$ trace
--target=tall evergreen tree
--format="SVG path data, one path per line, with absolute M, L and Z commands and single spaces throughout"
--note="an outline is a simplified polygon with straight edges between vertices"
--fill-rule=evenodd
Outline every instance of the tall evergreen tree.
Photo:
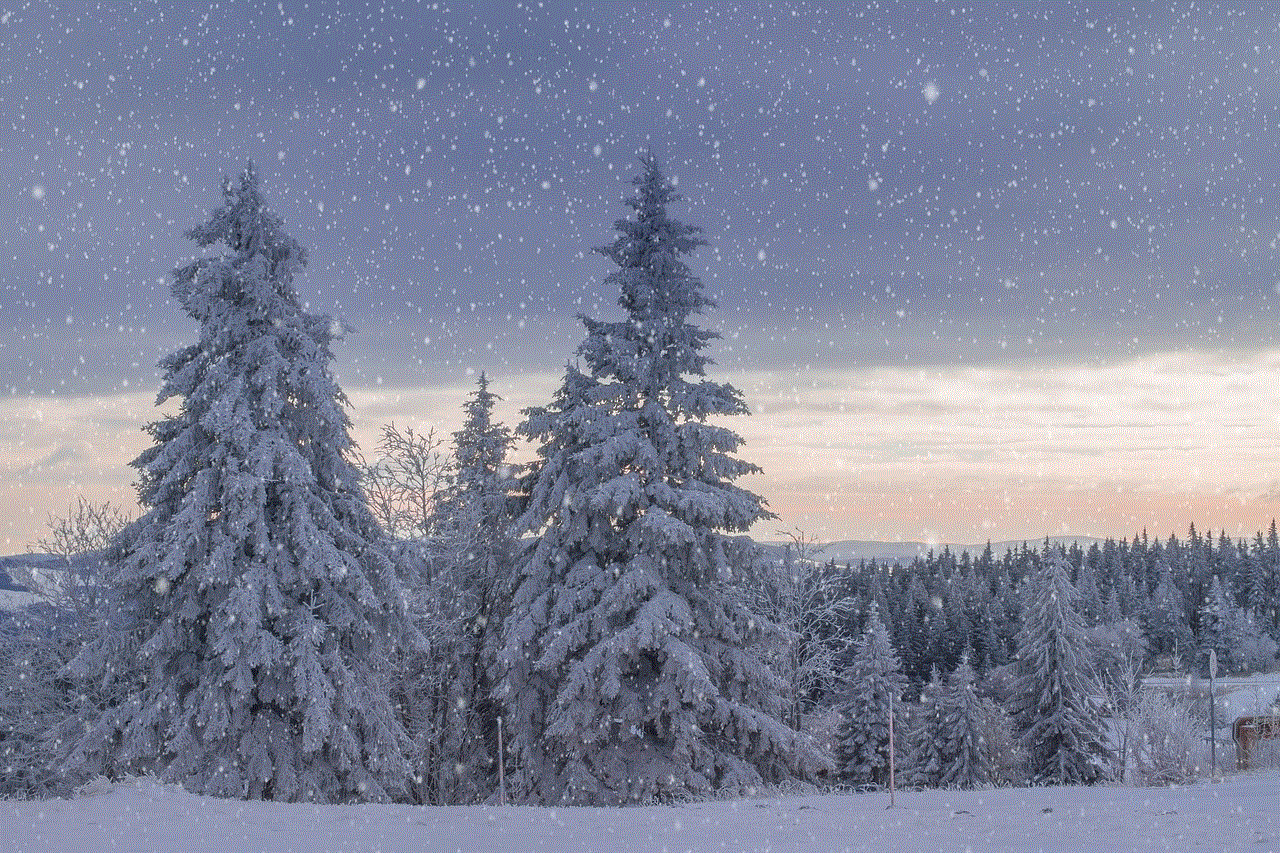
M 906 592 L 905 608 L 899 611 L 900 633 L 897 637 L 904 672 L 917 688 L 925 683 L 935 659 L 933 653 L 937 644 L 933 642 L 933 634 L 939 620 L 935 618 L 937 611 L 925 587 L 922 577 L 926 571 L 918 561 L 908 573 L 909 579 Z
M 940 727 L 943 740 L 940 750 L 941 771 L 937 783 L 943 787 L 968 789 L 990 785 L 994 779 L 988 751 L 984 747 L 984 729 L 987 713 L 976 691 L 973 672 L 966 655 L 949 678 L 946 688 L 941 692 Z
M 1225 671 L 1235 671 L 1236 667 L 1232 658 L 1235 621 L 1235 609 L 1219 578 L 1214 577 L 1210 588 L 1200 609 L 1200 647 L 1206 650 L 1212 649 Z
M 710 360 L 703 350 L 716 335 L 689 322 L 712 304 L 683 258 L 704 243 L 698 229 L 671 217 L 667 206 L 678 198 L 653 156 L 645 156 L 629 204 L 635 217 L 617 221 L 615 241 L 597 250 L 618 267 L 606 280 L 620 290 L 625 319 L 611 322 L 582 317 L 588 335 L 577 351 L 586 369 L 571 364 L 550 406 L 530 409 L 519 432 L 542 445 L 524 484 L 526 505 L 519 528 L 538 535 L 519 560 L 519 581 L 505 633 L 505 677 L 497 694 L 509 712 L 516 796 L 540 803 L 614 803 L 678 797 L 720 789 L 738 790 L 816 770 L 819 756 L 808 740 L 778 720 L 785 686 L 763 661 L 761 644 L 782 640 L 777 628 L 750 611 L 729 589 L 735 569 L 753 558 L 748 547 L 728 537 L 770 516 L 759 497 L 732 482 L 759 469 L 734 457 L 741 438 L 707 419 L 748 412 L 737 389 L 702 378 Z
M 1265 549 L 1260 551 L 1256 572 L 1256 578 L 1253 590 L 1259 624 L 1267 631 L 1274 640 L 1280 643 L 1280 571 L 1280 535 L 1277 531 L 1277 522 L 1273 519 L 1269 527 Z
M 1267 669 L 1273 664 L 1276 645 L 1257 624 L 1249 610 L 1233 606 L 1231 596 L 1216 576 L 1201 610 L 1201 629 L 1200 644 L 1203 649 L 1214 649 L 1221 667 L 1227 672 L 1248 673 L 1258 669 Z M 1202 658 L 1201 663 L 1207 667 L 1207 660 Z
M 1165 656 L 1171 659 L 1175 667 L 1180 667 L 1194 657 L 1194 640 L 1187 620 L 1185 598 L 1174 580 L 1172 568 L 1168 562 L 1160 558 L 1157 562 L 1157 581 L 1153 592 L 1142 608 L 1140 621 L 1147 639 L 1149 655 L 1153 658 Z
M 447 481 L 420 505 L 434 508 L 425 524 L 416 525 L 431 535 L 404 544 L 413 612 L 422 633 L 435 639 L 430 654 L 406 655 L 399 698 L 413 741 L 413 757 L 418 767 L 411 796 L 418 802 L 437 804 L 462 804 L 483 801 L 496 791 L 498 706 L 492 696 L 501 644 L 501 628 L 511 594 L 514 544 L 511 497 L 516 481 L 505 457 L 514 442 L 510 430 L 492 418 L 497 396 L 489 388 L 489 378 L 482 372 L 475 392 L 465 401 L 463 427 L 455 434 Z
M 1032 780 L 1042 783 L 1071 784 L 1093 784 L 1105 778 L 1107 751 L 1095 697 L 1100 693 L 1092 667 L 1089 642 L 1077 607 L 1079 596 L 1070 580 L 1070 566 L 1061 551 L 1052 551 L 1026 592 L 1023 624 L 1019 634 L 1014 689 L 1015 720 L 1027 753 Z
M 510 498 L 517 485 L 506 456 L 515 443 L 509 428 L 493 419 L 493 408 L 500 398 L 489 389 L 490 380 L 482 371 L 474 394 L 466 401 L 463 427 L 454 434 L 455 477 L 439 506 L 439 527 L 450 553 L 448 587 L 461 621 L 461 641 L 455 645 L 457 672 L 450 691 L 453 710 L 464 722 L 455 755 L 444 755 L 467 784 L 471 800 L 489 793 L 493 786 L 498 757 L 496 738 L 498 708 L 492 697 L 501 649 L 501 626 L 506 616 L 513 582 L 512 567 L 515 544 Z
M 331 318 L 305 312 L 293 284 L 307 257 L 264 202 L 252 164 L 235 183 L 225 182 L 222 205 L 187 235 L 201 247 L 225 247 L 175 270 L 172 295 L 199 326 L 199 341 L 165 358 L 159 400 L 180 399 L 179 411 L 148 426 L 155 443 L 137 458 L 139 501 L 148 510 L 120 539 L 112 571 L 116 631 L 85 648 L 72 666 L 81 677 L 126 684 L 128 696 L 78 726 L 67 763 L 98 773 L 152 772 L 203 794 L 296 801 L 384 800 L 401 790 L 407 781 L 406 738 L 390 699 L 392 645 L 420 640 L 408 629 L 397 578 L 351 462 L 345 397 L 330 374 L 331 343 L 342 329 Z
M 874 609 L 866 630 L 858 645 L 849 670 L 849 694 L 840 709 L 841 719 L 836 741 L 837 769 L 841 779 L 850 784 L 871 784 L 887 785 L 889 780 L 889 724 L 891 707 L 895 737 L 894 761 L 900 764 L 910 735 L 905 728 L 902 695 L 907 686 L 898 657 L 890 642 L 888 632 Z
M 1096 579 L 1095 564 L 1087 558 L 1080 568 L 1078 587 L 1081 598 L 1081 614 L 1087 627 L 1095 626 L 1101 623 L 1103 618 L 1105 607 Z
M 943 585 L 943 607 L 936 626 L 938 658 L 946 670 L 952 670 L 958 663 L 969 641 L 973 625 L 969 611 L 965 606 L 965 593 L 968 587 L 968 577 L 960 571 Z
M 914 785 L 928 787 L 938 787 L 944 767 L 943 748 L 945 741 L 944 725 L 945 697 L 946 687 L 935 666 L 929 682 L 921 690 L 919 708 L 908 734 L 910 757 L 909 766 L 903 774 Z

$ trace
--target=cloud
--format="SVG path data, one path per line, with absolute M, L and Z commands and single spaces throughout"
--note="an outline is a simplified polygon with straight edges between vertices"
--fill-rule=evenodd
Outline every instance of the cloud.
M 762 536 L 797 525 L 824 538 L 921 538 L 927 534 L 951 541 L 1035 538 L 1048 534 L 1127 535 L 1145 527 L 1168 534 L 1191 523 L 1245 537 L 1280 513 L 1274 453 L 1277 418 L 1268 405 L 1280 367 L 1280 348 L 1245 352 L 1163 352 L 1107 363 L 1034 361 L 996 365 L 784 370 L 717 370 L 710 377 L 742 389 L 753 416 L 725 420 L 746 440 L 740 454 L 765 470 L 742 483 L 765 497 L 780 519 L 760 526 Z M 129 506 L 134 472 L 127 465 L 147 444 L 141 426 L 159 416 L 151 392 L 83 397 L 11 397 L 0 401 L 0 504 L 13 510 L 0 519 L 0 544 L 33 542 L 49 511 L 62 509 L 80 494 Z M 351 408 L 353 437 L 370 453 L 385 422 L 434 429 L 447 441 L 462 423 L 462 406 L 480 370 L 488 370 L 498 394 L 497 419 L 514 427 L 526 407 L 547 404 L 561 379 L 560 371 L 522 372 L 512 364 L 478 364 L 424 372 L 418 383 L 376 384 L 364 370 L 343 381 Z M 535 448 L 522 444 L 516 459 L 532 460 Z
M 1190 523 L 1250 532 L 1280 510 L 1280 497 L 1271 488 L 1276 417 L 1257 401 L 1269 399 L 1280 364 L 1280 350 L 1238 354 L 1160 353 L 1108 364 L 1036 364 L 978 368 L 958 366 L 922 370 L 885 368 L 800 374 L 744 373 L 731 377 L 746 389 L 757 414 L 734 425 L 746 438 L 743 454 L 764 467 L 767 474 L 752 486 L 765 493 L 775 510 L 823 530 L 822 536 L 909 537 L 927 528 L 955 541 L 978 541 L 985 532 L 1002 539 L 1060 533 L 1064 523 L 1078 534 L 1123 535 L 1136 525 L 1172 530 Z

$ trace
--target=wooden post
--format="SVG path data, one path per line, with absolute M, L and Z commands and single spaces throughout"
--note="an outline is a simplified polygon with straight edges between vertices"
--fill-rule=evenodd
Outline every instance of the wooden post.
M 1208 655 L 1209 659 L 1209 691 L 1211 735 L 1211 767 L 1210 780 L 1213 781 L 1216 776 L 1217 767 L 1216 754 L 1216 700 L 1214 686 L 1217 670 L 1217 661 L 1216 650 L 1211 648 Z
M 497 719 L 498 753 L 499 797 L 499 803 L 502 807 L 506 805 L 505 772 L 505 757 L 504 750 L 502 717 L 500 715 Z
M 895 763 L 894 712 L 894 697 L 891 691 L 889 697 L 889 770 L 890 808 L 894 807 L 895 791 Z

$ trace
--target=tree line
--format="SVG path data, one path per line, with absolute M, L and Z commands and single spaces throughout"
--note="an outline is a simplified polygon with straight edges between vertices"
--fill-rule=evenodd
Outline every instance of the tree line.
M 1280 635 L 1280 540 L 1275 523 L 1248 541 L 1200 533 L 1193 524 L 1184 540 L 1172 535 L 1162 540 L 1142 532 L 1130 539 L 1109 539 L 1083 547 L 1076 542 L 1061 548 L 1046 541 L 1038 548 L 1026 544 L 997 556 L 989 545 L 976 555 L 942 549 L 901 564 L 871 560 L 839 565 L 830 560 L 820 569 L 828 596 L 844 599 L 848 622 L 846 633 L 861 633 L 873 604 L 879 608 L 901 660 L 909 694 L 917 696 L 935 668 L 944 673 L 953 671 L 966 651 L 977 676 L 1016 660 L 1016 638 L 1023 621 L 1025 584 L 1053 554 L 1061 552 L 1079 599 L 1079 611 L 1084 627 L 1104 635 L 1108 626 L 1119 626 L 1140 638 L 1146 671 L 1201 672 L 1207 668 L 1207 649 L 1214 648 L 1223 671 L 1241 673 L 1264 670 L 1272 665 Z
M 504 461 L 513 434 L 489 420 L 493 399 L 482 376 L 445 473 L 431 451 L 433 437 L 387 427 L 378 459 L 363 463 L 350 437 L 347 404 L 329 366 L 343 324 L 305 309 L 296 286 L 308 256 L 266 204 L 253 166 L 224 183 L 221 204 L 186 234 L 206 253 L 174 271 L 170 293 L 199 327 L 199 340 L 163 359 L 159 401 L 176 400 L 178 411 L 146 426 L 154 443 L 133 462 L 142 514 L 112 536 L 90 588 L 102 603 L 68 624 L 67 609 L 56 605 L 6 621 L 4 749 L 7 789 L 57 791 L 91 776 L 148 773 L 208 795 L 296 801 L 474 802 L 491 799 L 501 776 L 515 802 L 622 803 L 698 795 L 816 776 L 827 761 L 812 739 L 779 720 L 785 684 L 765 658 L 783 634 L 738 594 L 735 572 L 760 558 L 740 534 L 769 514 L 760 498 L 732 482 L 757 468 L 735 456 L 740 437 L 714 420 L 747 412 L 738 390 L 705 378 L 706 347 L 717 335 L 691 322 L 712 303 L 683 259 L 703 244 L 699 229 L 668 215 L 677 195 L 654 158 L 646 156 L 613 241 L 597 250 L 616 267 L 607 280 L 625 316 L 619 322 L 582 318 L 587 333 L 550 404 L 528 410 L 514 433 L 538 445 L 538 459 L 516 476 Z
M 514 430 L 494 421 L 489 376 L 481 374 L 453 440 L 388 424 L 369 459 L 350 440 L 346 400 L 329 367 L 343 324 L 304 309 L 295 284 L 307 257 L 266 204 L 253 165 L 223 187 L 221 204 L 187 234 L 206 254 L 174 270 L 171 294 L 199 327 L 199 340 L 163 359 L 160 401 L 175 399 L 179 410 L 145 427 L 154 443 L 134 461 L 141 516 L 125 520 L 104 512 L 99 560 L 71 562 L 44 602 L 0 623 L 0 792 L 11 795 L 62 794 L 93 776 L 148 773 L 208 795 L 285 801 L 594 804 L 668 801 L 793 782 L 882 784 L 888 714 L 901 714 L 903 765 L 921 785 L 1100 781 L 1113 759 L 1101 734 L 1103 682 L 1114 684 L 1113 714 L 1137 706 L 1132 681 L 1142 665 L 1215 641 L 1234 667 L 1274 654 L 1275 531 L 1254 550 L 1190 543 L 1110 543 L 1089 551 L 930 556 L 909 567 L 819 565 L 795 554 L 774 561 L 743 534 L 773 517 L 762 499 L 734 482 L 758 468 L 737 456 L 742 440 L 721 421 L 748 412 L 738 389 L 707 378 L 712 333 L 694 322 L 713 303 L 683 259 L 705 243 L 699 231 L 669 214 L 678 197 L 656 159 L 646 154 L 612 243 L 600 247 L 623 319 L 582 318 L 586 334 L 549 403 L 528 409 Z M 843 719 L 830 744 L 814 734 L 813 719 L 835 706 Z M 519 438 L 537 447 L 534 462 L 514 467 L 506 457 Z

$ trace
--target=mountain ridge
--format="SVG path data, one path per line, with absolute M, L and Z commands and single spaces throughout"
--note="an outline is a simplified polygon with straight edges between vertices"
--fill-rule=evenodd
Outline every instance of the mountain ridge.
M 834 560 L 838 563 L 877 560 L 883 562 L 909 562 L 917 557 L 925 557 L 931 552 L 937 554 L 948 548 L 956 557 L 966 552 L 975 558 L 988 546 L 987 542 L 974 544 L 914 541 L 841 540 L 828 543 L 821 543 L 813 553 L 814 559 L 823 562 Z M 1041 548 L 1047 537 L 996 541 L 989 543 L 997 559 L 1009 550 L 1019 550 L 1024 544 L 1033 549 Z M 1085 549 L 1094 544 L 1101 545 L 1106 539 L 1092 536 L 1049 536 L 1049 544 L 1069 546 L 1074 543 Z M 770 541 L 757 543 L 771 550 L 776 549 L 780 551 L 789 543 L 785 541 Z

